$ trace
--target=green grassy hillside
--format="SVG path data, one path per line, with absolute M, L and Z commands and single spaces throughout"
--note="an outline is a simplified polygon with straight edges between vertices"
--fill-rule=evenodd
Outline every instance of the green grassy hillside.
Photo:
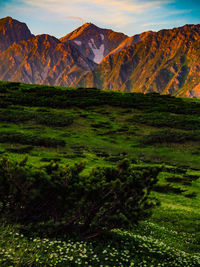
M 117 230 L 104 237 L 89 242 L 76 239 L 70 241 L 65 236 L 61 241 L 41 239 L 33 234 L 34 239 L 20 233 L 20 227 L 5 225 L 1 227 L 0 245 L 2 249 L 0 253 L 0 263 L 5 266 L 12 265 L 28 265 L 37 266 L 66 264 L 75 266 L 79 264 L 95 266 L 132 266 L 160 266 L 190 266 L 197 266 L 200 262 L 200 257 L 198 253 L 200 249 L 200 213 L 199 209 L 200 199 L 200 100 L 179 98 L 172 97 L 168 95 L 162 96 L 158 94 L 120 93 L 80 88 L 74 89 L 0 82 L 0 152 L 20 162 L 28 154 L 28 164 L 40 166 L 52 161 L 62 164 L 86 161 L 86 167 L 82 175 L 87 173 L 96 166 L 114 166 L 120 159 L 128 158 L 137 169 L 149 166 L 161 166 L 162 170 L 159 175 L 159 181 L 154 187 L 152 195 L 157 197 L 161 203 L 155 210 L 151 218 L 140 223 L 133 232 L 129 232 Z

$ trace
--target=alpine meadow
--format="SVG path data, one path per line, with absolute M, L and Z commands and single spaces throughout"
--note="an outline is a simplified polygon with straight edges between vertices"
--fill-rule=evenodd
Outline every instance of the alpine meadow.
M 0 266 L 98 266 L 177 267 L 181 266 L 194 267 L 200 266 L 200 85 L 200 25 L 197 21 L 200 7 L 197 1 L 186 2 L 177 0 L 159 1 L 118 0 L 109 2 L 97 0 L 53 1 L 48 0 L 32 2 L 28 0 L 6 1 L 0 2 L 0 15 L 6 14 L 0 21 Z M 27 24 L 21 21 L 28 21 L 34 31 L 28 28 Z M 95 25 L 108 25 L 107 29 Z M 46 30 L 49 34 L 37 34 Z M 129 32 L 137 32 L 130 37 Z M 54 37 L 55 33 L 61 37 Z M 163 29 L 166 23 L 167 29 Z

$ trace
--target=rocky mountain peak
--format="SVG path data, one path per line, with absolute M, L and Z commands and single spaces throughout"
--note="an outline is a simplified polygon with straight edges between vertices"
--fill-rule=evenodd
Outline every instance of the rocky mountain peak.
M 4 26 L 6 25 L 4 24 L 11 23 L 12 23 L 13 20 L 12 17 L 8 16 L 7 17 L 0 19 L 0 29 Z
M 88 22 L 84 24 L 79 28 L 83 29 L 87 29 L 96 28 L 100 28 L 94 24 L 90 22 Z
M 26 24 L 18 21 L 9 16 L 1 19 L 0 20 L 0 53 L 5 50 L 15 42 L 18 43 L 23 40 L 27 40 L 35 36 L 33 35 L 32 35 L 29 29 Z
M 109 29 L 102 29 L 91 23 L 86 23 L 79 27 L 79 28 L 60 39 L 61 42 L 72 42 L 76 47 L 82 54 L 87 56 L 87 58 L 98 64 L 102 61 L 105 56 L 118 46 L 121 42 L 127 38 L 127 36 L 122 33 L 115 32 Z
M 60 37 L 60 41 L 64 42 L 75 39 L 81 37 L 81 38 L 86 37 L 84 36 L 88 34 L 88 31 L 90 35 L 93 34 L 97 33 L 98 29 L 99 30 L 101 29 L 95 25 L 91 23 L 86 23 L 84 24 L 75 30 L 65 36 L 61 38 Z

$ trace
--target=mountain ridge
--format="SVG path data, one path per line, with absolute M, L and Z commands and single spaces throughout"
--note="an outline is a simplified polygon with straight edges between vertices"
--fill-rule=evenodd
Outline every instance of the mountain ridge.
M 200 24 L 189 24 L 171 29 L 166 29 L 155 32 L 149 31 L 129 37 L 121 33 L 115 32 L 109 29 L 102 29 L 91 23 L 86 23 L 70 33 L 59 39 L 53 36 L 45 34 L 34 36 L 25 24 L 13 19 L 10 16 L 0 20 L 0 36 L 4 36 L 0 41 L 0 79 L 3 80 L 65 86 L 96 87 L 103 89 L 130 92 L 157 92 L 163 94 L 170 94 L 179 96 L 196 97 L 200 97 Z M 19 31 L 14 36 L 13 29 Z
M 200 81 L 198 73 L 199 68 L 200 40 L 200 24 L 195 25 L 185 25 L 185 26 L 168 30 L 163 30 L 151 34 L 142 41 L 123 49 L 118 54 L 112 54 L 104 58 L 100 65 L 91 73 L 86 76 L 86 82 L 83 80 L 82 86 L 88 83 L 92 86 L 96 86 L 100 88 L 111 90 L 143 92 L 143 93 L 150 92 L 168 93 L 173 94 L 182 95 L 190 97 L 194 96 L 199 97 L 200 95 L 198 91 Z M 191 90 L 196 87 L 195 91 Z M 194 81 L 192 84 L 190 80 Z

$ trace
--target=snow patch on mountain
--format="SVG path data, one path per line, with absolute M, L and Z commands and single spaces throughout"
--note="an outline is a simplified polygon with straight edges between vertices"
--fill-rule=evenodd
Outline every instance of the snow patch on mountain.
M 96 47 L 95 43 L 93 38 L 89 40 L 88 44 L 92 51 L 94 55 L 94 57 L 93 61 L 98 64 L 99 63 L 103 60 L 104 56 L 105 47 L 104 44 L 101 44 L 99 48 Z
M 82 42 L 77 40 L 76 40 L 73 42 L 80 46 L 82 45 Z
M 102 41 L 104 40 L 104 35 L 102 34 L 100 34 Z

